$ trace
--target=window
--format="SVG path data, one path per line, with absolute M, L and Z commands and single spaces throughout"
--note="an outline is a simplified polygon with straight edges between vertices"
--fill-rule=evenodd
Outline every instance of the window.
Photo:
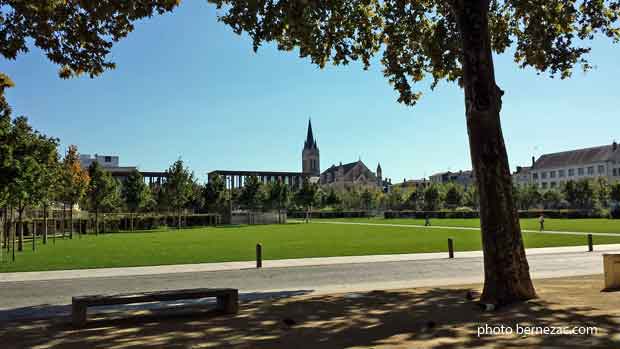
M 587 174 L 589 175 L 593 175 L 594 173 L 594 166 L 589 166 L 587 169 Z
M 568 173 L 569 177 L 573 177 L 575 174 L 575 170 L 572 168 L 568 170 Z
M 558 173 L 560 178 L 561 178 L 565 177 L 566 171 L 564 170 L 559 170 Z
M 618 170 L 619 169 L 615 168 L 613 170 L 613 176 L 618 176 Z
M 605 172 L 605 166 L 603 165 L 599 165 L 598 168 L 598 173 L 600 174 L 604 174 Z
M 104 161 L 107 163 L 111 162 L 111 156 L 105 156 Z
M 533 173 L 532 175 L 534 180 L 538 180 L 538 173 Z
M 552 171 L 548 174 L 550 174 L 550 178 L 555 178 L 556 176 L 556 171 Z
M 547 172 L 542 172 L 541 175 L 542 179 L 546 179 L 547 177 Z
M 584 168 L 578 168 L 578 174 L 579 176 L 583 176 L 584 174 Z
M 556 182 L 550 182 L 550 186 L 551 188 L 555 188 L 556 186 Z
M 545 182 L 542 183 L 542 188 L 545 189 L 547 188 L 547 183 Z

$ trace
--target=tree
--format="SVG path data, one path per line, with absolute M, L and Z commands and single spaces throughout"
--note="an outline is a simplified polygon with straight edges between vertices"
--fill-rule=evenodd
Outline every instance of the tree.
M 327 196 L 326 195 L 325 204 L 327 206 L 334 207 L 340 205 L 342 202 L 342 200 L 338 195 L 334 189 L 335 188 L 330 188 L 330 189 Z
M 99 213 L 105 208 L 112 206 L 111 204 L 116 198 L 117 184 L 115 179 L 111 176 L 110 172 L 105 170 L 96 160 L 88 168 L 88 174 L 90 179 L 86 195 L 87 197 L 90 208 L 95 211 L 95 234 L 99 234 Z
M 310 218 L 310 212 L 313 206 L 316 202 L 316 197 L 318 186 L 314 183 L 310 183 L 309 178 L 304 178 L 300 189 L 295 195 L 295 200 L 297 204 L 305 209 L 306 213 L 305 217 L 305 221 L 308 222 Z
M 215 175 L 209 179 L 208 183 L 204 187 L 204 193 L 203 191 L 204 201 L 205 205 L 208 211 L 213 211 L 223 213 L 226 209 L 227 205 L 226 204 L 227 199 L 226 194 L 226 184 L 223 178 L 219 175 Z
M 609 183 L 605 177 L 599 177 L 594 180 L 594 188 L 595 196 L 596 200 L 600 206 L 600 207 L 604 208 L 609 206 L 610 194 L 610 188 Z
M 568 205 L 572 208 L 576 208 L 578 205 L 578 195 L 577 191 L 576 184 L 573 180 L 568 180 L 564 185 L 562 189 L 562 193 L 564 194 L 565 200 L 570 204 Z
M 281 181 L 276 181 L 269 184 L 267 191 L 267 200 L 270 206 L 278 208 L 278 223 L 285 223 L 282 218 L 282 210 L 287 206 L 290 199 L 290 192 L 289 188 L 287 184 Z
M 135 213 L 144 208 L 151 201 L 151 192 L 139 171 L 134 169 L 129 175 L 122 185 L 122 197 L 131 215 L 131 230 L 134 231 L 134 217 Z
M 479 197 L 477 187 L 474 185 L 469 185 L 465 190 L 463 194 L 463 201 L 464 205 L 472 208 L 476 211 L 479 207 Z
M 616 203 L 616 204 L 620 203 L 620 182 L 616 182 L 615 184 L 611 185 L 610 192 L 610 199 Z
M 262 185 L 257 176 L 253 175 L 245 178 L 244 185 L 239 198 L 238 201 L 241 205 L 245 206 L 246 209 L 252 211 L 258 208 L 264 200 L 265 197 L 262 189 Z
M 115 64 L 106 58 L 114 43 L 127 36 L 134 28 L 133 23 L 143 18 L 150 17 L 156 13 L 161 14 L 171 11 L 179 4 L 180 0 L 151 0 L 126 2 L 122 1 L 15 1 L 1 0 L 0 4 L 2 7 L 0 27 L 2 34 L 0 41 L 0 54 L 7 60 L 14 60 L 19 55 L 29 51 L 28 45 L 33 45 L 40 49 L 50 61 L 61 66 L 59 74 L 62 79 L 87 73 L 91 77 L 100 75 L 104 70 L 114 68 Z M 13 85 L 8 76 L 1 74 L 2 85 Z M 0 88 L 0 105 L 6 103 L 3 90 Z
M 542 196 L 542 201 L 545 209 L 557 209 L 559 206 L 562 200 L 562 196 L 560 192 L 556 190 L 552 189 L 545 191 L 543 195 Z
M 411 86 L 430 75 L 434 89 L 441 80 L 456 82 L 464 89 L 466 117 L 471 159 L 480 197 L 480 209 L 485 271 L 485 283 L 481 300 L 485 304 L 500 305 L 532 298 L 536 295 L 531 280 L 513 197 L 508 161 L 500 120 L 503 91 L 496 84 L 492 53 L 503 53 L 513 47 L 514 58 L 520 67 L 531 67 L 540 72 L 567 79 L 577 64 L 589 70 L 587 41 L 599 33 L 617 40 L 620 33 L 615 27 L 620 11 L 617 1 L 550 0 L 543 3 L 511 0 L 458 0 L 436 1 L 372 0 L 325 1 L 315 0 L 300 1 L 272 0 L 210 0 L 223 12 L 218 19 L 240 34 L 245 32 L 251 39 L 255 51 L 264 42 L 276 41 L 279 49 L 291 51 L 297 47 L 300 57 L 309 57 L 313 64 L 323 67 L 329 63 L 344 64 L 360 60 L 367 69 L 373 56 L 381 54 L 384 73 L 399 94 L 398 101 L 413 106 L 422 95 Z
M 445 196 L 445 200 L 444 198 L 446 208 L 454 209 L 460 206 L 462 202 L 463 197 L 462 188 L 454 184 L 449 184 L 446 191 Z
M 180 158 L 172 164 L 166 172 L 166 181 L 163 186 L 167 203 L 177 212 L 177 228 L 181 229 L 181 218 L 182 210 L 191 198 L 193 192 L 194 174 L 185 167 L 183 162 Z
M 43 243 L 46 244 L 48 237 L 48 210 L 50 206 L 57 197 L 60 190 L 59 184 L 60 178 L 60 170 L 59 155 L 57 150 L 59 140 L 55 138 L 51 138 L 38 134 L 38 144 L 35 156 L 39 165 L 35 183 L 34 193 L 34 202 L 43 207 Z M 34 238 L 33 240 L 33 248 L 34 246 Z
M 61 181 L 63 186 L 62 201 L 70 206 L 70 238 L 73 238 L 73 231 L 74 227 L 73 220 L 73 208 L 75 204 L 80 202 L 87 192 L 90 179 L 87 171 L 81 168 L 77 146 L 73 145 L 70 145 L 63 161 L 62 177 Z
M 437 185 L 433 184 L 427 187 L 424 191 L 424 211 L 437 211 L 440 207 L 440 193 Z
M 374 201 L 374 197 L 373 193 L 368 190 L 368 188 L 367 188 L 362 192 L 361 197 L 361 201 L 365 210 L 369 211 L 372 207 Z
M 589 180 L 583 179 L 576 183 L 575 188 L 576 202 L 578 209 L 589 209 L 593 207 L 594 200 L 594 190 Z

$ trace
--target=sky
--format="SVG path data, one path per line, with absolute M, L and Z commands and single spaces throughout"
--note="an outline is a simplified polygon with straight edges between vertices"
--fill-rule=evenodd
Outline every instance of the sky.
M 144 171 L 162 171 L 180 157 L 202 180 L 211 170 L 252 170 L 301 171 L 301 155 L 309 117 L 320 149 L 322 170 L 334 164 L 362 160 L 373 172 L 380 161 L 384 176 L 396 181 L 426 177 L 437 172 L 471 169 L 464 112 L 464 94 L 458 86 L 444 82 L 431 92 L 426 85 L 420 86 L 425 96 L 414 108 L 397 103 L 397 94 L 384 77 L 378 60 L 367 72 L 358 64 L 320 69 L 293 52 L 280 52 L 271 44 L 263 46 L 254 54 L 249 38 L 237 35 L 216 19 L 216 8 L 201 1 L 185 1 L 172 13 L 138 22 L 134 32 L 115 46 L 110 56 L 118 67 L 94 79 L 83 77 L 66 80 L 58 78 L 58 69 L 36 48 L 14 61 L 0 60 L 0 70 L 12 78 L 16 85 L 6 93 L 16 115 L 26 115 L 36 130 L 61 139 L 61 152 L 74 143 L 82 154 L 118 155 L 122 166 L 137 166 Z M 602 37 L 594 42 L 591 60 L 596 69 L 585 74 L 578 70 L 569 80 L 552 79 L 528 69 L 519 69 L 509 53 L 495 57 L 496 80 L 505 93 L 503 97 L 502 124 L 511 167 L 531 164 L 531 157 L 546 153 L 607 144 L 620 139 L 620 123 L 618 118 L 620 67 L 617 63 L 620 47 Z

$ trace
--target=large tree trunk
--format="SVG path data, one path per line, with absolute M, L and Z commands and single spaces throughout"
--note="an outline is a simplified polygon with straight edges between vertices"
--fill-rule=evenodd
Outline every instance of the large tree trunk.
M 36 247 L 36 218 L 33 217 L 33 223 L 32 240 L 32 250 L 35 251 Z
M 514 205 L 511 179 L 507 154 L 503 138 L 500 121 L 501 99 L 503 92 L 496 86 L 488 24 L 488 14 L 489 0 L 456 0 L 454 8 L 462 40 L 463 58 L 463 76 L 467 124 L 471 157 L 475 179 L 479 190 L 481 227 L 484 258 L 485 280 L 481 302 L 485 304 L 502 305 L 537 297 L 531 280 L 520 229 L 517 210 Z

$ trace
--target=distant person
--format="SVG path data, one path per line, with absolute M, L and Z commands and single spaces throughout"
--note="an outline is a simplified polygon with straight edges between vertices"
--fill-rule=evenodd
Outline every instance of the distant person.
M 540 231 L 543 231 L 544 229 L 544 222 L 545 220 L 544 215 L 541 214 L 538 220 L 539 220 Z
M 427 215 L 429 214 L 425 215 L 425 226 L 431 226 L 429 215 Z

